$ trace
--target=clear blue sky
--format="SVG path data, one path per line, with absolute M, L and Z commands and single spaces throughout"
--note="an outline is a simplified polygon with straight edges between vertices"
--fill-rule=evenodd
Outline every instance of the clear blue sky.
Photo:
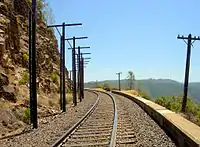
M 86 36 L 90 37 L 86 40 L 77 41 L 77 46 L 89 46 L 92 48 L 84 50 L 84 53 L 88 51 L 92 53 L 91 57 L 92 57 L 91 63 L 86 67 L 86 81 L 113 79 L 117 79 L 116 72 L 122 72 L 122 78 L 126 78 L 128 70 L 132 70 L 136 74 L 136 79 L 159 78 L 169 78 L 183 83 L 184 77 L 186 54 L 186 44 L 181 40 L 176 39 L 178 34 L 185 35 L 191 33 L 196 36 L 200 35 L 200 25 L 199 12 L 200 0 L 153 0 L 101 0 L 49 0 L 51 6 L 54 12 L 56 24 L 61 24 L 62 22 L 71 23 L 76 23 L 80 22 L 84 25 L 80 27 L 71 27 L 66 29 L 67 37 L 78 36 Z M 196 41 L 192 49 L 191 64 L 190 81 L 200 81 L 200 57 L 200 41 Z M 68 69 L 71 69 L 71 51 L 66 51 L 66 65 Z M 68 45 L 66 41 L 66 49 Z

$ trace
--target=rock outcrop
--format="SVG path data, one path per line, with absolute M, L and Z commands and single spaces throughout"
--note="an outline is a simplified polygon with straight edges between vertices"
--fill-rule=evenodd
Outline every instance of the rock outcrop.
M 15 103 L 17 99 L 16 98 L 14 91 L 9 85 L 9 80 L 7 76 L 5 74 L 1 73 L 0 74 L 0 98 L 3 98 L 4 99 Z
M 29 56 L 28 47 L 29 43 L 28 34 L 28 19 L 29 5 L 26 0 L 0 0 L 0 72 L 5 74 L 10 83 L 11 86 L 5 85 L 0 84 L 1 90 L 14 93 L 17 92 L 16 96 L 20 95 L 20 85 L 26 85 L 28 89 L 29 82 L 28 79 L 28 62 Z M 42 92 L 47 93 L 55 92 L 59 93 L 59 54 L 58 50 L 57 41 L 52 30 L 47 28 L 47 27 L 42 19 L 38 18 L 37 21 L 36 39 L 37 57 L 37 80 L 38 90 Z M 1 92 L 0 96 L 2 96 Z
M 28 69 L 29 53 L 28 48 L 29 46 L 28 29 L 29 0 L 0 0 L 0 113 L 0 121 L 0 138 L 6 134 L 13 131 L 22 126 L 26 126 L 26 123 L 29 123 L 30 117 L 29 111 L 29 74 Z M 41 17 L 41 12 L 38 12 L 37 18 L 36 33 L 37 72 L 37 78 L 38 114 L 39 117 L 45 116 L 52 113 L 52 112 L 46 110 L 59 110 L 59 87 L 60 83 L 59 76 L 59 67 L 60 57 L 58 49 L 57 41 L 52 30 L 47 28 L 44 21 Z M 68 77 L 66 72 L 66 82 L 68 82 L 67 76 Z

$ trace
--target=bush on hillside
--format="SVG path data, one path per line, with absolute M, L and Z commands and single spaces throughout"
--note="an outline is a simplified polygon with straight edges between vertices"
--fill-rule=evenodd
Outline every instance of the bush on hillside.
M 175 112 L 179 112 L 181 111 L 182 101 L 182 96 L 161 96 L 163 97 L 159 97 L 155 99 L 155 103 L 156 103 L 167 108 L 168 109 L 169 109 Z M 186 111 L 185 113 L 188 118 L 193 121 L 199 125 L 200 125 L 200 104 L 197 104 L 190 98 L 187 99 Z
M 19 84 L 22 85 L 27 84 L 29 81 L 29 73 L 28 72 L 24 72 L 21 79 L 19 80 Z
M 55 73 L 51 73 L 51 75 L 50 76 L 53 82 L 53 83 L 58 84 L 58 80 L 59 76 Z
M 109 91 L 111 90 L 109 83 L 105 82 L 107 83 L 104 83 L 103 88 L 104 90 Z
M 29 59 L 29 57 L 25 52 L 23 55 L 23 61 L 27 63 Z
M 145 92 L 139 92 L 139 95 L 143 98 L 148 99 L 146 100 L 151 100 L 151 97 Z

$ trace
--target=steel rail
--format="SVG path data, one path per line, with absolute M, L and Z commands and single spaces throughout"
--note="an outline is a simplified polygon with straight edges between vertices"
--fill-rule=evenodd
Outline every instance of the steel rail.
M 115 99 L 112 95 L 108 93 L 108 95 L 112 98 L 114 105 L 114 113 L 113 128 L 111 138 L 110 145 L 108 146 L 112 147 L 116 146 L 116 140 L 117 126 L 117 108 Z
M 60 145 L 65 139 L 65 138 L 71 134 L 77 127 L 78 126 L 83 122 L 92 111 L 96 107 L 98 103 L 100 98 L 99 97 L 98 93 L 95 92 L 91 90 L 87 89 L 87 90 L 96 94 L 98 98 L 97 99 L 93 106 L 89 109 L 87 113 L 75 124 L 64 134 L 52 145 L 52 147 L 56 147 Z
M 109 147 L 115 147 L 116 145 L 116 140 L 117 126 L 117 109 L 116 102 L 114 97 L 111 93 L 110 91 L 110 93 L 102 91 L 94 90 L 100 92 L 101 92 L 108 95 L 110 97 L 111 97 L 112 100 L 114 105 L 114 112 L 113 127 L 111 137 Z

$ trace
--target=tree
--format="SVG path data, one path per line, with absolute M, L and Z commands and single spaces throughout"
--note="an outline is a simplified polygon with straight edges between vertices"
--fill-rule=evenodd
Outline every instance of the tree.
M 110 89 L 110 84 L 107 82 L 106 81 L 103 85 L 103 89 L 106 90 L 110 91 L 111 87 Z
M 45 24 L 52 24 L 56 21 L 54 21 L 54 17 L 52 8 L 51 8 L 49 3 L 45 0 L 37 0 L 37 7 L 36 5 L 37 14 L 38 18 L 43 20 L 47 23 Z M 32 4 L 32 0 L 27 0 L 30 6 Z
M 129 90 L 134 89 L 134 85 L 135 77 L 134 73 L 132 71 L 128 71 L 128 78 L 127 76 L 128 86 Z
M 45 6 L 43 10 L 44 19 L 46 22 L 46 24 L 51 25 L 49 24 L 54 24 L 55 23 L 54 16 L 52 8 L 51 9 L 49 2 L 48 4 L 46 1 Z

